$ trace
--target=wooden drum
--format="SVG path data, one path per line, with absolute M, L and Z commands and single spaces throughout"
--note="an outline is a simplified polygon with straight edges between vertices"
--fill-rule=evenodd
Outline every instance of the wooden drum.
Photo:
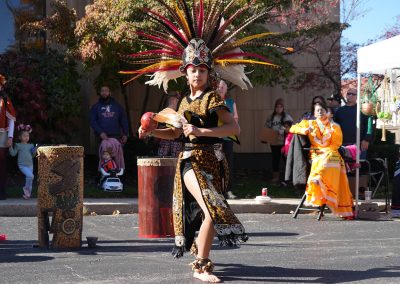
M 55 248 L 72 249 L 81 247 L 83 210 L 83 162 L 84 148 L 79 146 L 47 146 L 38 148 L 38 175 L 39 179 L 38 194 L 38 230 L 39 248 L 46 248 L 50 247 Z M 49 241 L 49 233 L 53 235 L 51 245 Z
M 177 162 L 177 158 L 153 157 L 138 157 L 137 161 L 138 171 L 138 208 L 139 230 L 139 237 L 148 238 L 155 238 L 174 237 L 173 227 L 172 208 L 173 189 L 176 166 Z

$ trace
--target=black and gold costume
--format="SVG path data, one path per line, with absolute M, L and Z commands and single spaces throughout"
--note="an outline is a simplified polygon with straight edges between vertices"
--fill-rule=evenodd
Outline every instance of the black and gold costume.
M 193 197 L 186 188 L 183 181 L 183 175 L 188 169 L 193 169 L 200 187 L 204 201 L 212 219 L 221 246 L 239 246 L 241 242 L 245 242 L 248 238 L 246 234 L 243 226 L 234 214 L 224 197 L 229 175 L 227 162 L 222 150 L 222 138 L 208 137 L 198 137 L 197 141 L 192 144 L 188 138 L 184 139 L 185 144 L 184 148 L 179 157 L 175 179 L 173 202 L 174 228 L 175 234 L 175 246 L 172 254 L 176 257 L 182 256 L 185 250 L 189 250 L 193 244 L 196 231 L 198 231 L 202 222 L 202 210 Z M 184 115 L 190 113 L 190 123 L 197 127 L 206 128 L 213 128 L 218 126 L 218 119 L 217 110 L 222 109 L 229 111 L 220 96 L 212 91 L 205 91 L 202 95 L 192 101 L 188 95 L 183 99 L 179 107 L 178 113 Z

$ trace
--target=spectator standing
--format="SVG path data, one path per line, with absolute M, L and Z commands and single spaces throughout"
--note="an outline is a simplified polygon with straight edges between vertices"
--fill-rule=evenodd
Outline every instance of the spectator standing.
M 273 182 L 277 182 L 279 179 L 279 167 L 281 156 L 281 150 L 284 144 L 285 133 L 284 122 L 289 121 L 294 122 L 291 116 L 285 112 L 284 107 L 284 100 L 280 98 L 275 101 L 274 110 L 269 119 L 265 122 L 265 127 L 272 128 L 277 134 L 277 139 L 275 143 L 270 145 L 271 149 L 272 157 Z
M 357 126 L 356 128 L 357 112 L 359 109 L 357 106 L 357 90 L 351 87 L 346 93 L 345 97 L 346 105 L 338 108 L 334 116 L 334 121 L 340 125 L 342 130 L 343 136 L 343 145 L 356 144 Z M 368 128 L 368 117 L 361 112 L 360 123 L 360 152 L 361 150 L 360 158 L 365 160 L 366 156 L 366 151 L 368 150 L 369 144 L 372 138 L 372 130 Z
M 0 74 L 0 200 L 6 199 L 6 176 L 7 178 L 6 169 L 6 160 L 8 152 L 8 148 L 12 145 L 14 129 L 14 126 L 16 118 L 15 111 L 13 105 L 11 101 L 7 96 L 4 90 L 6 82 L 6 78 Z
M 111 95 L 110 88 L 104 84 L 101 88 L 99 100 L 96 104 L 93 105 L 90 111 L 90 124 L 93 129 L 102 142 L 111 138 L 117 139 L 122 150 L 118 151 L 114 151 L 116 156 L 115 159 L 119 168 L 125 168 L 122 146 L 127 142 L 128 132 L 128 122 L 125 110 L 123 108 Z M 100 160 L 102 159 L 100 151 Z
M 227 138 L 224 138 L 223 143 L 223 150 L 227 160 L 230 174 L 227 189 L 225 196 L 228 199 L 235 199 L 238 197 L 233 194 L 232 190 L 233 178 L 234 164 L 233 141 Z M 225 81 L 220 80 L 217 90 L 217 92 L 221 97 L 226 105 L 233 116 L 234 119 L 238 124 L 239 118 L 237 111 L 237 107 L 235 101 L 228 95 L 227 90 L 228 92 L 228 87 Z
M 331 96 L 327 98 L 327 105 L 332 111 L 332 115 L 334 115 L 337 110 L 341 105 L 342 100 L 340 96 L 337 94 L 332 94 Z
M 304 113 L 301 117 L 298 122 L 302 121 L 303 120 L 314 120 L 315 118 L 313 110 L 315 104 L 317 103 L 321 103 L 324 105 L 326 105 L 326 101 L 325 101 L 324 97 L 318 95 L 318 96 L 313 97 L 311 105 L 311 110 Z

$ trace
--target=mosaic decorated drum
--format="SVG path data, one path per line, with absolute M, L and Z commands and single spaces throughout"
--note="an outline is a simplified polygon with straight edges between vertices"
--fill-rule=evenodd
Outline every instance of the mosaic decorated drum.
M 55 248 L 80 248 L 82 236 L 83 200 L 83 164 L 84 148 L 80 146 L 46 146 L 38 148 L 38 179 L 39 183 L 38 190 L 38 231 L 39 247 L 44 248 L 50 247 Z M 54 235 L 50 243 L 49 239 L 49 233 Z
M 172 204 L 174 178 L 177 160 L 176 158 L 146 157 L 138 157 L 137 161 L 138 171 L 138 201 L 139 237 L 148 238 L 154 238 L 173 237 Z

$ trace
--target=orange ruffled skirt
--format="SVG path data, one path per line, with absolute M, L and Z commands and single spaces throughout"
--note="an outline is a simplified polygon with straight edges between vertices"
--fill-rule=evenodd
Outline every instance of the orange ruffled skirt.
M 334 215 L 341 217 L 353 217 L 353 200 L 346 173 L 344 162 L 340 155 L 337 151 L 328 150 L 318 154 L 313 154 L 312 161 L 311 171 L 307 183 L 307 187 L 306 191 L 307 195 L 306 204 L 310 206 L 317 206 L 327 205 Z

